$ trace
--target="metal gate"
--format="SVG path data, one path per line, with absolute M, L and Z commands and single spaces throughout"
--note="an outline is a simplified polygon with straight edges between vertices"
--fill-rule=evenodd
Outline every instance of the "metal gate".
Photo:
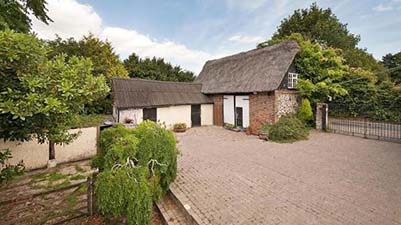
M 371 118 L 361 109 L 361 113 L 354 115 L 347 113 L 347 107 L 343 105 L 330 104 L 328 108 L 328 114 L 329 116 L 327 126 L 327 130 L 334 133 L 346 134 L 347 135 L 358 136 L 366 138 L 384 140 L 388 141 L 401 142 L 401 122 L 396 122 L 375 120 Z

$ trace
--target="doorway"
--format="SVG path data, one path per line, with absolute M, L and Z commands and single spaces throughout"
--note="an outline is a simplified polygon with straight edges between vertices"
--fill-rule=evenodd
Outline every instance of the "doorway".
M 191 105 L 191 119 L 192 127 L 199 126 L 201 126 L 201 105 Z

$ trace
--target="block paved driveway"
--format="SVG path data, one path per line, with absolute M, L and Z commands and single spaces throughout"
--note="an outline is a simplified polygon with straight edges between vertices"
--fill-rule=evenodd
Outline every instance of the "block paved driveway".
M 177 180 L 171 185 L 171 190 L 200 224 L 293 224 L 297 225 L 308 224 L 343 224 L 347 225 L 358 224 L 366 225 L 371 224 L 378 225 L 401 224 L 401 144 L 377 141 L 354 137 L 312 131 L 309 140 L 290 144 L 280 144 L 262 141 L 253 136 L 247 136 L 243 133 L 237 133 L 216 127 L 193 128 L 183 134 L 177 134 L 179 142 L 178 146 L 182 154 L 179 158 L 179 170 Z

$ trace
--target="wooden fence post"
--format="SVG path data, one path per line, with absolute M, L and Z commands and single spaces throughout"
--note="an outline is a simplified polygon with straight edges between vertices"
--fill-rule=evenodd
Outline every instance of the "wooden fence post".
M 87 178 L 87 204 L 88 212 L 89 216 L 93 216 L 93 193 L 92 195 L 93 189 L 93 179 L 92 175 Z

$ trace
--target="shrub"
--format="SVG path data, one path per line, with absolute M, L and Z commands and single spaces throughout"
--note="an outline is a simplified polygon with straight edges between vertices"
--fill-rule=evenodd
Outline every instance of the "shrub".
M 139 141 L 134 135 L 132 130 L 121 125 L 117 125 L 116 127 L 107 129 L 102 131 L 99 142 L 100 153 L 92 162 L 92 166 L 101 169 L 99 170 L 107 169 L 111 169 L 112 166 L 118 163 L 124 163 L 128 157 L 132 159 L 136 157 L 137 151 L 137 145 Z
M 97 205 L 100 212 L 104 215 L 117 217 L 126 215 L 128 224 L 141 224 L 145 225 L 150 224 L 150 221 L 152 209 L 152 197 L 147 180 L 148 174 L 147 168 L 143 167 L 133 167 L 126 166 L 112 170 L 108 170 L 99 174 L 96 182 L 95 191 L 97 195 Z
M 298 120 L 299 119 L 307 123 L 312 122 L 313 118 L 313 114 L 311 105 L 309 100 L 305 98 L 301 100 L 302 101 L 297 113 Z
M 25 171 L 25 167 L 22 161 L 15 165 L 11 165 L 7 163 L 8 159 L 12 158 L 12 155 L 9 149 L 5 149 L 5 150 L 0 151 L 0 184 L 11 180 L 16 176 L 22 175 Z
M 272 125 L 270 124 L 265 124 L 261 127 L 260 132 L 260 133 L 265 134 L 269 134 L 269 130 L 270 130 Z
M 176 123 L 175 125 L 174 123 L 173 129 L 186 129 L 187 127 L 185 123 Z
M 269 130 L 269 139 L 273 141 L 280 142 L 293 142 L 299 140 L 307 139 L 309 131 L 308 129 L 303 122 L 293 115 L 285 115 L 287 116 L 282 116 L 277 123 L 273 124 Z
M 95 190 L 99 200 L 99 209 L 103 214 L 113 216 L 127 216 L 127 220 L 128 224 L 149 224 L 151 217 L 151 209 L 152 201 L 158 201 L 161 197 L 168 189 L 171 182 L 175 180 L 177 169 L 177 158 L 176 142 L 173 133 L 167 130 L 160 125 L 150 121 L 145 121 L 132 130 L 121 125 L 103 131 L 100 138 L 99 145 L 101 153 L 92 163 L 104 171 L 99 174 Z
M 141 151 L 138 151 L 137 158 L 140 166 L 146 166 L 157 167 L 157 170 L 155 171 L 155 175 L 160 177 L 160 187 L 163 192 L 167 191 L 170 183 L 175 180 L 177 167 L 176 160 L 177 153 L 176 144 L 175 138 L 173 133 L 165 129 L 158 124 L 150 121 L 144 121 L 135 128 L 133 132 L 137 138 L 139 138 L 138 148 Z M 151 165 L 147 165 L 151 160 L 155 160 Z M 155 196 L 155 200 L 159 200 L 160 196 Z M 163 166 L 157 165 L 159 164 L 157 163 L 165 165 Z

